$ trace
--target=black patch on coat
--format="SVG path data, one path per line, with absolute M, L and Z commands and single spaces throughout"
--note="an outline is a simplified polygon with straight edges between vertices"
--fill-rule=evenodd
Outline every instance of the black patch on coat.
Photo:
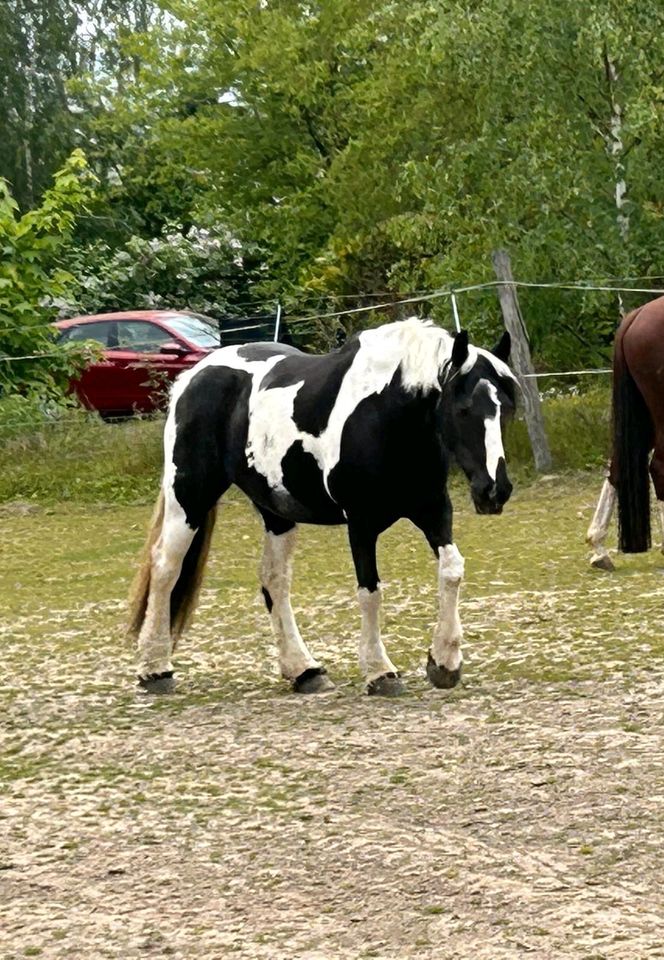
M 354 338 L 339 350 L 323 356 L 306 355 L 299 353 L 286 357 L 272 368 L 262 381 L 261 389 L 283 388 L 304 381 L 294 400 L 293 419 L 299 430 L 318 437 L 326 428 L 344 378 L 360 348 L 360 339 Z
M 304 450 L 302 440 L 292 444 L 281 461 L 284 485 L 294 499 L 308 507 L 316 516 L 322 518 L 317 522 L 335 524 L 344 522 L 343 514 L 339 507 L 329 496 L 324 486 L 322 473 L 316 460 L 312 454 Z
M 278 536 L 284 534 L 292 529 L 296 524 L 292 521 L 267 510 L 259 507 L 259 512 L 262 516 L 266 531 Z
M 440 435 L 437 411 L 440 394 L 436 391 L 427 394 L 403 388 L 401 370 L 397 369 L 390 383 L 380 392 L 363 399 L 347 419 L 342 432 L 339 463 L 330 472 L 328 483 L 331 495 L 346 511 L 349 517 L 365 516 L 376 529 L 384 529 L 400 517 L 410 517 L 421 505 L 439 501 L 447 480 L 447 459 Z
M 231 484 L 244 452 L 247 432 L 246 414 L 252 378 L 248 373 L 221 366 L 206 366 L 194 376 L 176 403 L 175 412 L 176 433 L 173 458 L 176 467 L 174 489 L 177 500 L 185 511 L 187 522 L 194 530 L 200 527 L 208 512 Z

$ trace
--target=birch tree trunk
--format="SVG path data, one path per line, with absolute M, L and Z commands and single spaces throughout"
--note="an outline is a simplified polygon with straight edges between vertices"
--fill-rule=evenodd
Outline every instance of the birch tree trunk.
M 623 242 L 627 240 L 629 229 L 629 215 L 625 209 L 625 203 L 627 191 L 625 176 L 622 108 L 617 97 L 617 87 L 619 76 L 616 65 L 609 53 L 607 44 L 605 41 L 603 54 L 605 74 L 607 83 L 610 107 L 609 135 L 607 139 L 607 148 L 614 164 L 616 219 L 619 232 Z

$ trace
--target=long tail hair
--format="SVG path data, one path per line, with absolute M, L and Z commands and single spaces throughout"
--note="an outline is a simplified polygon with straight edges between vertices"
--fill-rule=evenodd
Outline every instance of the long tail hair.
M 178 579 L 172 591 L 170 601 L 170 623 L 173 647 L 190 622 L 196 607 L 216 519 L 217 508 L 213 507 L 208 513 L 203 523 L 198 529 L 184 558 Z M 137 639 L 145 618 L 150 590 L 152 548 L 160 536 L 164 517 L 164 495 L 162 490 L 157 501 L 139 563 L 139 567 L 130 591 L 128 633 L 133 639 Z
M 624 335 L 638 314 L 638 309 L 625 318 L 616 337 L 613 364 L 613 457 L 612 472 L 616 479 L 618 506 L 619 546 L 624 553 L 635 553 L 647 551 L 651 544 L 650 512 L 649 457 L 653 445 L 654 429 L 652 419 L 645 401 L 626 362 L 623 345 Z

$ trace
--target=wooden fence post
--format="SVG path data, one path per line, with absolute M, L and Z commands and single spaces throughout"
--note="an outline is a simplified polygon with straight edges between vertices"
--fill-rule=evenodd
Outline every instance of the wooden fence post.
M 541 473 L 551 469 L 552 460 L 544 425 L 537 382 L 534 378 L 524 376 L 534 372 L 532 364 L 528 340 L 519 307 L 516 289 L 513 283 L 510 258 L 505 250 L 495 250 L 492 255 L 492 261 L 497 278 L 503 282 L 498 285 L 497 291 L 505 326 L 511 336 L 512 343 L 510 363 L 519 380 L 523 394 L 525 418 L 534 458 L 536 470 Z

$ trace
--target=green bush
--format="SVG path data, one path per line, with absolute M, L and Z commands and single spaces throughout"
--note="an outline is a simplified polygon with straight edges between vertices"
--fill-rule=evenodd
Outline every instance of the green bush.
M 598 467 L 604 464 L 610 455 L 611 388 L 605 382 L 580 393 L 550 391 L 548 395 L 544 395 L 542 404 L 546 430 L 553 459 L 553 470 L 582 470 Z M 530 474 L 534 474 L 531 450 L 522 408 L 520 414 L 507 430 L 506 447 L 508 462 Z
M 185 233 L 180 225 L 173 225 L 157 237 L 149 239 L 134 235 L 121 247 L 113 247 L 104 240 L 98 240 L 86 247 L 72 247 L 68 254 L 68 266 L 78 281 L 62 310 L 70 315 L 130 309 L 188 309 L 218 317 L 238 313 L 237 301 L 242 303 L 248 299 L 251 276 L 251 251 L 245 248 L 241 257 L 231 234 L 220 226 L 209 229 L 192 227 Z

